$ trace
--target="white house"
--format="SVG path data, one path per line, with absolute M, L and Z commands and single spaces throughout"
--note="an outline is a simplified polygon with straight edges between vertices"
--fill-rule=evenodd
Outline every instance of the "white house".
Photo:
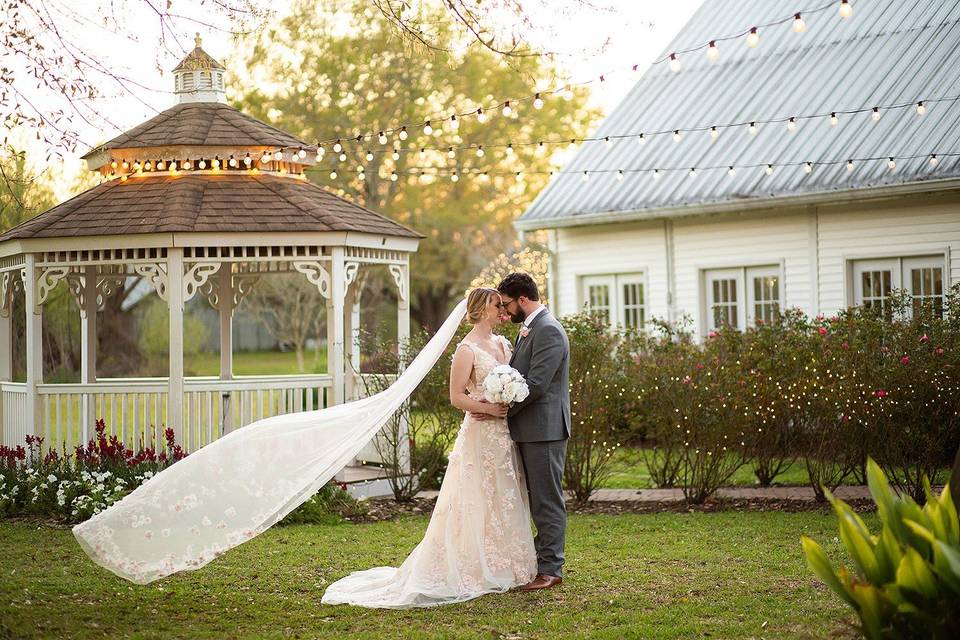
M 665 63 L 653 64 L 563 171 L 559 172 L 515 225 L 522 231 L 547 230 L 553 256 L 550 293 L 554 308 L 563 315 L 587 307 L 621 325 L 640 325 L 655 316 L 673 320 L 690 313 L 700 334 L 724 323 L 743 328 L 771 315 L 778 308 L 799 307 L 809 314 L 830 313 L 853 304 L 880 305 L 893 288 L 903 287 L 916 296 L 940 298 L 960 279 L 960 9 L 954 2 L 905 3 L 892 0 L 856 2 L 852 17 L 841 19 L 835 6 L 801 17 L 805 29 L 792 17 L 797 3 L 780 0 L 707 0 L 664 52 Z M 787 17 L 786 23 L 757 29 L 760 44 L 751 48 L 742 37 L 719 39 Z M 670 53 L 678 52 L 679 71 L 671 70 Z M 705 56 L 711 39 L 720 56 Z

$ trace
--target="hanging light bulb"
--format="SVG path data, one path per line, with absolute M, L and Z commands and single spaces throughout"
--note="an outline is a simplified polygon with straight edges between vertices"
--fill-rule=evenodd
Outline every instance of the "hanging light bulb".
M 488 172 L 484 171 L 481 175 L 480 177 L 481 181 L 485 182 L 489 181 L 489 176 Z
M 454 159 L 456 155 L 454 148 L 453 146 L 449 147 L 447 155 L 449 159 Z
M 392 171 L 391 175 L 390 177 L 391 181 L 395 182 L 397 181 L 399 177 L 396 171 Z
M 923 116 L 926 112 L 926 108 L 923 101 L 921 101 L 917 103 L 916 111 L 918 116 Z
M 392 159 L 395 161 L 399 160 L 400 156 L 399 150 L 395 149 L 394 150 L 391 155 Z
M 682 134 L 679 129 L 675 129 L 673 133 L 673 138 L 675 142 L 680 142 L 682 139 Z
M 229 159 L 228 160 L 228 164 L 231 168 L 235 168 L 239 165 L 235 157 L 231 154 Z
M 306 150 L 301 147 L 300 147 L 297 152 L 297 156 L 300 160 L 305 159 L 307 154 Z
M 329 175 L 330 179 L 336 179 L 338 176 L 336 170 L 332 170 L 330 174 Z
M 537 153 L 542 154 L 545 150 L 545 144 L 542 140 L 538 142 L 537 149 Z
M 624 177 L 624 173 L 623 170 L 618 170 L 617 175 L 617 179 L 618 181 L 622 181 Z
M 248 169 L 250 167 L 252 163 L 252 159 L 248 151 L 244 159 L 244 163 Z
M 206 164 L 205 160 L 201 159 L 198 163 L 198 169 L 202 170 L 206 168 Z
M 934 167 L 938 165 L 939 161 L 936 155 L 937 154 L 932 154 L 929 159 L 929 162 L 930 166 Z
M 888 160 L 887 165 L 890 170 L 894 170 L 896 167 L 896 163 L 894 158 L 889 156 Z
M 428 119 L 424 124 L 423 131 L 425 135 L 431 135 L 433 132 L 433 126 L 432 128 L 431 123 Z
M 583 182 L 587 182 L 589 179 L 588 170 L 587 172 L 586 170 L 582 172 L 582 180 Z
M 755 122 L 751 122 L 749 125 L 748 130 L 751 135 L 756 135 L 757 131 L 757 127 Z
M 145 171 L 151 171 L 152 169 L 152 161 L 148 160 L 144 163 L 144 167 Z
M 512 113 L 512 109 L 509 101 L 506 101 L 503 106 L 502 111 L 502 115 L 506 117 L 509 117 Z
M 426 150 L 425 148 L 421 148 L 419 152 L 419 155 L 420 159 L 424 159 L 426 155 Z
M 813 171 L 813 167 L 812 163 L 808 161 L 804 163 L 804 169 L 805 173 L 809 174 Z
M 360 167 L 358 171 L 358 172 L 357 176 L 360 181 L 364 181 L 366 176 L 363 167 Z
M 121 182 L 125 182 L 129 179 L 128 178 L 127 174 L 121 174 L 120 178 Z
M 831 126 L 836 127 L 839 123 L 839 119 L 836 113 L 837 112 L 831 112 L 830 121 Z
M 406 126 L 403 126 L 400 131 L 398 135 L 399 139 L 403 141 L 407 140 L 408 136 L 408 133 L 406 129 Z
M 260 158 L 260 162 L 262 163 L 266 163 L 270 161 L 270 156 L 268 152 L 264 151 Z
M 212 169 L 216 171 L 220 169 L 221 163 L 221 162 L 218 156 L 217 156 L 213 159 L 212 164 Z
M 334 152 L 339 153 L 342 151 L 343 147 L 339 138 L 334 145 L 333 148 Z
M 384 145 L 387 143 L 387 137 L 384 131 L 380 131 L 378 135 L 378 140 L 379 144 Z
M 734 177 L 736 174 L 736 170 L 734 166 L 729 166 L 727 172 L 730 177 Z
M 716 140 L 719 136 L 719 132 L 716 126 L 712 126 L 709 131 L 709 134 L 712 140 Z
M 612 144 L 613 144 L 609 136 L 604 137 L 604 143 L 607 149 L 608 149 L 612 148 Z
M 142 167 L 141 163 L 139 161 L 135 161 L 133 165 L 134 170 L 139 172 L 140 170 L 141 172 Z
M 852 172 L 854 169 L 854 164 L 852 160 L 848 160 L 846 164 L 846 167 L 848 172 Z
M 746 38 L 746 43 L 748 47 L 753 48 L 757 47 L 760 42 L 760 38 L 756 27 L 753 27 L 747 35 Z
M 124 160 L 121 165 L 123 170 L 125 171 L 128 170 L 130 165 L 129 164 L 126 160 Z
M 450 127 L 453 132 L 459 130 L 460 124 L 455 114 L 451 115 L 450 122 Z
M 163 171 L 166 169 L 166 165 L 164 161 L 162 159 L 157 162 L 157 170 L 159 171 Z
M 508 143 L 505 150 L 506 155 L 511 156 L 515 155 L 514 154 L 514 150 L 512 146 L 512 143 Z
M 181 167 L 185 170 L 190 170 L 192 167 L 191 161 L 188 159 L 185 160 L 181 162 Z
M 849 3 L 849 0 L 841 0 L 839 11 L 839 15 L 842 19 L 846 19 L 852 16 L 853 11 L 852 7 Z
M 873 107 L 871 117 L 874 122 L 878 122 L 881 118 L 881 113 L 879 107 Z
M 459 181 L 459 176 L 456 170 L 454 170 L 451 175 L 451 181 L 455 183 Z
M 710 41 L 707 48 L 706 53 L 706 57 L 711 61 L 715 61 L 719 59 L 720 53 L 715 41 Z
M 774 168 L 772 164 L 767 164 L 765 171 L 766 175 L 770 176 L 773 175 L 774 169 Z
M 638 137 L 638 144 L 642 146 L 646 144 L 646 138 L 644 133 L 640 133 Z
M 366 151 L 365 157 L 368 162 L 372 161 L 374 159 L 374 155 L 370 150 Z
M 654 169 L 650 177 L 654 180 L 659 180 L 660 176 L 660 170 L 658 169 Z
M 115 170 L 117 169 L 119 165 L 118 164 L 115 160 L 112 160 L 110 164 L 111 168 Z
M 281 150 L 279 150 L 274 153 L 274 160 L 278 162 L 282 161 L 283 157 L 283 154 Z
M 477 109 L 476 113 L 477 121 L 480 123 L 484 123 L 487 119 L 487 115 L 481 107 Z
M 676 53 L 670 53 L 670 68 L 674 73 L 678 73 L 681 71 L 682 67 L 681 63 Z
M 567 100 L 571 100 L 574 96 L 574 93 L 570 85 L 566 85 L 563 90 L 562 97 Z
M 338 157 L 339 162 L 343 162 L 347 160 L 347 156 L 345 153 L 341 153 Z
M 484 150 L 483 149 L 483 145 L 478 145 L 477 149 L 476 150 L 476 156 L 480 158 L 482 158 L 485 154 Z
M 806 24 L 802 17 L 800 13 L 796 13 L 794 17 L 792 28 L 794 32 L 798 33 L 802 33 L 806 31 Z
M 696 169 L 695 167 L 691 167 L 691 168 L 689 171 L 688 176 L 692 178 L 696 176 Z
M 544 102 L 541 97 L 540 93 L 536 93 L 534 98 L 533 105 L 536 109 L 540 110 L 544 106 Z
M 797 125 L 795 117 L 790 117 L 787 123 L 787 127 L 788 131 L 792 132 L 796 131 L 797 127 Z

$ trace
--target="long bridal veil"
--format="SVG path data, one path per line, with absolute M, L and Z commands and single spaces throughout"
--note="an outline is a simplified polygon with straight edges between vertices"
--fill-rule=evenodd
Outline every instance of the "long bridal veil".
M 388 389 L 367 398 L 318 410 L 269 417 L 238 429 L 199 449 L 157 474 L 115 504 L 71 529 L 83 549 L 94 561 L 123 578 L 142 585 L 179 571 L 198 569 L 226 551 L 265 531 L 310 497 L 358 454 L 410 395 L 443 354 L 465 314 L 466 301 L 461 301 L 430 341 Z

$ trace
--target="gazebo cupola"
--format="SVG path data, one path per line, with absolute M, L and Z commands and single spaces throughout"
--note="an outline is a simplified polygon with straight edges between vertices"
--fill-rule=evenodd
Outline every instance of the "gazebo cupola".
M 307 409 L 340 402 L 354 394 L 360 355 L 355 343 L 364 278 L 371 267 L 387 270 L 397 285 L 399 340 L 409 336 L 409 254 L 416 250 L 421 235 L 371 210 L 337 196 L 307 180 L 303 170 L 323 157 L 318 148 L 230 106 L 224 101 L 224 68 L 199 46 L 193 48 L 173 73 L 179 103 L 85 154 L 89 169 L 100 174 L 102 183 L 0 235 L 0 416 L 5 444 L 22 443 L 26 434 L 46 434 L 49 446 L 71 445 L 88 437 L 95 417 L 100 417 L 133 448 L 156 444 L 163 425 L 171 426 L 190 451 L 229 430 L 269 414 Z M 281 273 L 300 273 L 316 286 L 327 305 L 328 373 L 322 375 L 237 377 L 232 372 L 232 311 L 258 279 Z M 131 278 L 145 278 L 169 307 L 169 374 L 166 378 L 97 380 L 96 371 L 97 313 L 105 299 Z M 43 306 L 51 290 L 63 281 L 73 293 L 81 316 L 83 364 L 80 384 L 43 384 L 41 327 Z M 183 311 L 185 302 L 200 294 L 220 312 L 221 368 L 219 379 L 183 378 Z M 26 297 L 26 383 L 12 382 L 10 310 L 19 291 Z
M 195 48 L 181 62 L 173 71 L 175 84 L 175 93 L 179 96 L 179 103 L 190 102 L 219 102 L 226 103 L 225 84 L 224 75 L 226 71 L 225 67 L 218 62 L 201 48 L 201 39 L 198 32 L 195 39 Z

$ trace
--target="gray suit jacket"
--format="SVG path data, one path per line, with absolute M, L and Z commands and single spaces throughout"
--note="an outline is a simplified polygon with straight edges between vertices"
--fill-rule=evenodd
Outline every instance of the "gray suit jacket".
M 512 439 L 519 442 L 537 442 L 563 440 L 570 437 L 571 415 L 569 389 L 569 342 L 563 327 L 545 308 L 531 322 L 528 335 L 520 339 L 509 363 L 526 378 L 530 391 L 529 396 L 523 401 L 512 405 L 508 412 L 508 425 Z

